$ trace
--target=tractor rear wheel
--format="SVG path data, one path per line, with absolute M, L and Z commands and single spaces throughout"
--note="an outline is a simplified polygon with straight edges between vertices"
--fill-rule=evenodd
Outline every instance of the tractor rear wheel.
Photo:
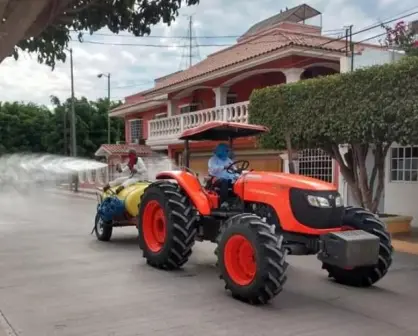
M 327 270 L 330 278 L 334 278 L 338 283 L 355 287 L 367 287 L 371 286 L 382 278 L 387 272 L 392 262 L 392 258 L 393 248 L 391 244 L 391 239 L 390 234 L 386 229 L 384 224 L 372 213 L 362 208 L 348 207 L 345 212 L 343 219 L 343 225 L 349 228 L 357 230 L 362 230 L 375 235 L 380 238 L 380 245 L 378 263 L 373 266 L 357 267 L 353 269 L 344 269 L 324 263 L 322 267 L 323 269 Z
M 194 209 L 190 200 L 177 184 L 166 181 L 163 181 L 154 183 L 147 188 L 142 196 L 139 211 L 139 220 L 138 224 L 139 238 L 139 245 L 143 252 L 143 256 L 151 266 L 162 269 L 170 270 L 177 269 L 186 263 L 192 252 L 192 247 L 195 241 L 195 237 L 197 230 L 195 223 L 196 217 Z
M 285 260 L 286 253 L 282 245 L 282 239 L 273 234 L 271 226 L 264 222 L 257 215 L 244 213 L 235 216 L 227 220 L 218 238 L 218 246 L 215 252 L 218 259 L 218 265 L 220 272 L 220 278 L 224 280 L 226 289 L 231 291 L 234 298 L 252 304 L 265 304 L 282 291 L 283 286 L 287 279 L 286 274 L 286 270 L 288 265 Z

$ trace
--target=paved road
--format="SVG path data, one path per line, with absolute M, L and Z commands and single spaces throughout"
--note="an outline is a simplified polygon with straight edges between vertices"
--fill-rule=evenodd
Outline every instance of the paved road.
M 284 291 L 268 306 L 254 307 L 235 301 L 225 292 L 214 267 L 213 245 L 198 243 L 193 257 L 184 271 L 169 273 L 152 269 L 144 263 L 136 242 L 134 229 L 119 229 L 111 243 L 99 243 L 90 233 L 95 204 L 93 200 L 56 195 L 49 197 L 36 193 L 28 196 L 0 195 L 0 326 L 7 326 L 10 335 L 46 336 L 55 335 L 108 336 L 158 335 L 205 336 L 278 335 L 282 336 L 373 335 L 418 335 L 417 307 L 418 303 L 418 257 L 397 254 L 392 271 L 374 288 L 367 290 L 346 288 L 329 281 L 321 270 L 319 262 L 313 257 L 290 257 L 289 279 Z

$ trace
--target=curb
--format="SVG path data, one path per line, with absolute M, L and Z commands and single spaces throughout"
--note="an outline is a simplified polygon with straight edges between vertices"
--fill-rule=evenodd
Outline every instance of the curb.
M 397 239 L 392 239 L 392 244 L 396 252 L 401 252 L 416 255 L 418 255 L 418 241 L 417 243 L 405 241 Z

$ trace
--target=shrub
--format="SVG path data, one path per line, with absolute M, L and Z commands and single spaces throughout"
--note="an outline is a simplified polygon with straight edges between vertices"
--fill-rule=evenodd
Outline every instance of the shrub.
M 250 123 L 261 124 L 270 127 L 271 132 L 260 138 L 261 147 L 272 149 L 285 149 L 286 135 L 290 135 L 293 147 L 297 149 L 310 148 L 321 148 L 339 163 L 342 174 L 352 189 L 357 202 L 364 207 L 376 212 L 384 187 L 384 160 L 391 145 L 395 142 L 406 145 L 417 143 L 418 137 L 418 57 L 407 57 L 395 63 L 369 67 L 346 73 L 311 79 L 289 84 L 271 87 L 254 91 L 250 98 L 249 114 Z M 374 165 L 371 172 L 366 172 L 366 156 L 370 149 L 374 156 Z M 340 144 L 348 144 L 349 154 L 343 159 L 339 149 Z

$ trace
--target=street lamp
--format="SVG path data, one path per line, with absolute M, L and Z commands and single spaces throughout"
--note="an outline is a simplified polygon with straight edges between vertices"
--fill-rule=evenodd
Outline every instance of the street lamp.
M 108 83 L 108 117 L 107 115 L 108 121 L 108 144 L 111 144 L 110 129 L 110 92 L 110 82 L 111 74 L 109 73 L 101 73 L 97 75 L 98 78 L 107 77 Z
M 71 151 L 72 156 L 76 157 L 77 155 L 76 133 L 76 124 L 75 107 L 74 86 L 74 72 L 73 55 L 73 51 L 71 47 L 70 49 L 66 49 L 70 52 L 70 57 L 71 79 L 71 122 L 70 126 L 71 132 Z

